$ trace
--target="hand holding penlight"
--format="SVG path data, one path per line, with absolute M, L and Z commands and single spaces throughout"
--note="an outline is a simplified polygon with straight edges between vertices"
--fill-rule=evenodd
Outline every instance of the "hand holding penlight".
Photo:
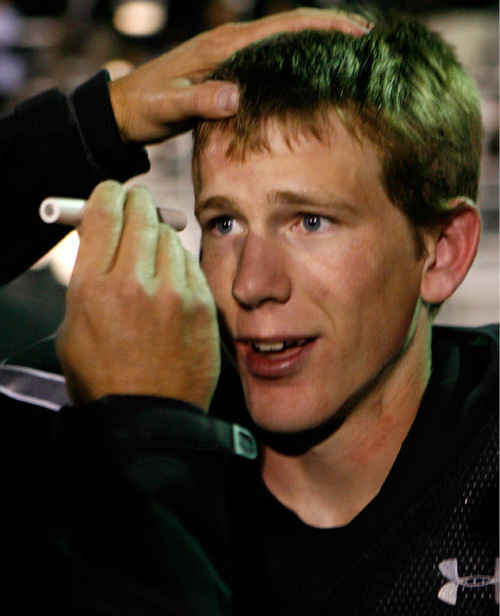
M 57 223 L 76 227 L 81 221 L 86 200 L 61 197 L 48 197 L 42 201 L 39 210 L 39 215 L 43 222 L 48 223 Z M 185 215 L 182 211 L 166 208 L 159 207 L 157 210 L 161 221 L 171 226 L 177 231 L 182 231 L 187 226 L 187 220 Z

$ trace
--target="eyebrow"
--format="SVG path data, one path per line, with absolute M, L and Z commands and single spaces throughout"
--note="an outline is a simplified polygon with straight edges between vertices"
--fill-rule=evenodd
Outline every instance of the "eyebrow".
M 272 204 L 283 206 L 295 206 L 299 205 L 306 206 L 322 206 L 330 204 L 330 200 L 322 200 L 312 197 L 308 194 L 288 191 L 273 191 L 269 196 L 268 201 Z
M 219 196 L 214 196 L 204 200 L 195 200 L 194 212 L 197 217 L 203 210 L 208 209 L 212 209 L 233 210 L 234 208 L 233 201 L 227 197 Z
M 269 202 L 282 206 L 290 206 L 295 207 L 300 206 L 310 208 L 334 208 L 348 212 L 352 214 L 356 213 L 358 209 L 354 203 L 351 203 L 334 196 L 315 197 L 305 193 L 288 191 L 273 191 L 269 197 Z
M 305 193 L 289 191 L 272 191 L 268 196 L 267 200 L 271 205 L 275 205 L 283 207 L 295 207 L 300 206 L 304 207 L 339 208 L 355 214 L 356 209 L 354 205 L 336 198 L 317 198 Z M 212 196 L 205 200 L 195 202 L 195 214 L 198 216 L 204 209 L 216 209 L 230 211 L 237 209 L 237 207 L 232 199 L 224 196 Z

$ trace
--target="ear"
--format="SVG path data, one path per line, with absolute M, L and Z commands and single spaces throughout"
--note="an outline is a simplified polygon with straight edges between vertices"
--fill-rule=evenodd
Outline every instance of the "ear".
M 421 299 L 430 304 L 439 304 L 449 298 L 463 281 L 475 258 L 480 238 L 481 224 L 479 213 L 474 203 L 466 197 L 457 197 L 449 202 L 448 207 L 457 210 L 453 217 L 438 227 L 434 233 L 430 233 L 426 238 L 426 246 L 428 250 L 428 255 L 425 261 L 421 283 Z

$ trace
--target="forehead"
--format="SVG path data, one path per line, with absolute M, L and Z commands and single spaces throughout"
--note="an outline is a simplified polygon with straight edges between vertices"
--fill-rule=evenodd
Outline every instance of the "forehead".
M 309 138 L 314 137 L 325 144 L 330 143 L 337 133 L 346 129 L 359 140 L 364 139 L 360 129 L 361 123 L 353 118 L 353 112 L 347 108 L 343 109 L 331 107 L 327 110 L 313 110 L 307 115 L 303 114 L 265 117 L 249 122 L 244 118 L 240 120 L 237 116 L 208 125 L 205 140 L 203 141 L 202 151 L 208 148 L 226 148 L 228 158 L 235 160 L 246 158 L 248 154 L 270 151 L 285 145 L 290 149 L 294 149 L 304 143 Z
M 342 190 L 342 183 L 346 190 L 350 187 L 361 192 L 365 189 L 382 191 L 380 155 L 375 145 L 358 131 L 351 130 L 340 118 L 337 113 L 332 112 L 326 121 L 316 125 L 314 130 L 300 129 L 277 120 L 270 120 L 263 130 L 263 138 L 257 147 L 235 152 L 229 148 L 232 134 L 227 131 L 216 129 L 212 131 L 199 155 L 194 177 L 196 194 L 229 190 L 237 183 L 241 176 L 248 177 L 253 174 L 252 180 L 257 184 L 256 188 L 263 189 L 264 175 L 267 182 L 289 182 L 294 179 L 305 186 L 313 184 L 320 190 Z

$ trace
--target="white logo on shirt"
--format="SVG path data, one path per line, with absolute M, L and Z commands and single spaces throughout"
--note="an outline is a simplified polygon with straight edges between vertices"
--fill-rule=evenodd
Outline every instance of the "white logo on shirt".
M 499 604 L 499 559 L 497 558 L 495 564 L 495 571 L 493 576 L 484 575 L 482 574 L 464 577 L 460 577 L 458 571 L 458 562 L 456 558 L 452 558 L 441 561 L 438 566 L 441 574 L 449 581 L 441 587 L 438 594 L 438 598 L 445 603 L 452 605 L 456 605 L 459 586 L 470 588 L 479 588 L 494 584 L 495 590 L 495 602 Z

